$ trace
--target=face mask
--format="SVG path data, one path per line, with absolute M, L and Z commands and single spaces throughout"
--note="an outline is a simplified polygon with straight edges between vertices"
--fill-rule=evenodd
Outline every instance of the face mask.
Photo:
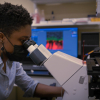
M 27 56 L 28 55 L 28 51 L 23 48 L 25 47 L 22 46 L 14 45 L 14 52 L 12 53 L 10 53 L 6 51 L 6 54 L 9 60 L 12 61 L 19 61 L 19 62 L 24 60 Z
M 12 61 L 17 61 L 21 62 L 22 61 L 27 57 L 28 53 L 28 51 L 22 46 L 24 45 L 13 45 L 7 37 L 6 37 L 10 43 L 11 43 L 14 48 L 14 52 L 12 53 L 10 53 L 6 51 L 6 54 L 9 60 Z M 4 47 L 4 46 L 3 45 L 3 47 Z M 6 50 L 6 49 L 5 48 L 5 50 Z

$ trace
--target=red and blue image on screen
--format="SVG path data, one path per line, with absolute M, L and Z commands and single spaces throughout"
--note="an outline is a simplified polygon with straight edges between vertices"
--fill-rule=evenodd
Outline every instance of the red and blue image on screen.
M 32 29 L 31 39 L 35 41 L 38 45 L 42 44 L 52 53 L 56 53 L 54 52 L 60 51 L 62 52 L 73 56 L 76 57 L 78 56 L 78 28 L 42 28 L 40 29 Z
M 63 49 L 63 32 L 62 31 L 56 32 L 57 31 L 53 32 L 47 32 L 47 42 L 46 40 L 47 44 L 46 42 L 46 48 L 52 50 L 58 50 Z

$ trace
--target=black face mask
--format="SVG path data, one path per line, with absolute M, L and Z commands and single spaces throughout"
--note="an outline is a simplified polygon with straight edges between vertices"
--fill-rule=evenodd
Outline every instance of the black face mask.
M 4 48 L 4 44 L 3 46 L 4 50 L 5 49 L 6 53 L 7 56 L 10 61 L 16 61 L 20 62 L 24 60 L 27 56 L 28 55 L 28 51 L 25 49 L 23 45 L 13 45 L 7 37 L 6 37 L 10 43 L 11 43 L 14 48 L 14 52 L 12 53 L 7 52 L 6 49 Z
M 12 53 L 10 53 L 6 51 L 6 54 L 9 60 L 12 61 L 17 61 L 21 62 L 22 61 L 27 57 L 28 53 L 27 49 L 26 51 L 25 48 L 22 46 L 14 45 L 14 52 Z

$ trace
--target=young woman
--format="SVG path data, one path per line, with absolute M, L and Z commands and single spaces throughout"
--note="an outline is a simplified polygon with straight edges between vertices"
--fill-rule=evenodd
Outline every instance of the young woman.
M 60 87 L 55 87 L 49 86 L 42 84 L 37 81 L 34 80 L 26 74 L 19 62 L 23 59 L 21 58 L 25 58 L 27 54 L 27 51 L 23 49 L 22 43 L 27 40 L 31 37 L 31 29 L 32 19 L 26 9 L 21 6 L 15 5 L 13 5 L 9 3 L 3 3 L 5 4 L 0 4 L 0 49 L 1 47 L 0 52 L 0 100 L 4 100 L 8 97 L 12 90 L 14 83 L 18 85 L 24 92 L 25 90 L 25 92 L 24 96 L 27 97 L 34 97 L 32 96 L 39 97 L 57 97 L 63 95 L 65 90 Z M 62 90 L 62 94 L 61 93 Z

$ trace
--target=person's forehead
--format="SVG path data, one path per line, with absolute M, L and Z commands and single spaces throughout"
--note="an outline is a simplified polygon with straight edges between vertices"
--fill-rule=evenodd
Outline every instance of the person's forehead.
M 24 26 L 26 27 L 22 27 L 17 31 L 15 31 L 11 34 L 11 38 L 18 38 L 23 37 L 27 38 L 31 36 L 31 26 L 29 25 Z

